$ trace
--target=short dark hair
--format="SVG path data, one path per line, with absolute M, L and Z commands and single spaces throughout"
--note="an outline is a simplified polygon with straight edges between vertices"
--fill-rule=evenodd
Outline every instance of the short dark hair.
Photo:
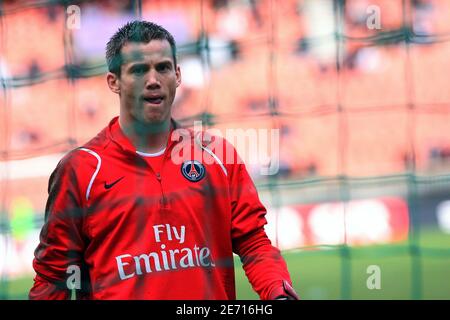
M 161 26 L 151 22 L 135 20 L 127 23 L 118 30 L 109 40 L 106 47 L 106 59 L 109 71 L 120 76 L 120 70 L 122 63 L 121 50 L 124 45 L 129 42 L 144 43 L 148 43 L 152 40 L 167 40 L 171 47 L 175 67 L 177 66 L 176 51 L 176 43 L 174 38 L 171 33 Z

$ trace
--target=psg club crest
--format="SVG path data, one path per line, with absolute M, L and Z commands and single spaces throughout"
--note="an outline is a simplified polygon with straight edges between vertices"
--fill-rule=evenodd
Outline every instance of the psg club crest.
M 184 177 L 190 181 L 195 182 L 197 182 L 201 180 L 205 175 L 205 168 L 203 164 L 196 160 L 188 160 L 190 161 L 186 161 L 182 164 L 181 171 Z

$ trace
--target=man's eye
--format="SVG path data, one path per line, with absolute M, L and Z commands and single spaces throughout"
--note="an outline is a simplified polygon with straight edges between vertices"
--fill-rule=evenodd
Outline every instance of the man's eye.
M 146 72 L 145 68 L 135 68 L 137 69 L 133 69 L 132 72 L 133 74 L 140 75 L 144 74 Z
M 165 65 L 161 65 L 157 67 L 157 70 L 160 72 L 166 72 L 170 70 L 171 69 L 169 65 L 163 64 Z

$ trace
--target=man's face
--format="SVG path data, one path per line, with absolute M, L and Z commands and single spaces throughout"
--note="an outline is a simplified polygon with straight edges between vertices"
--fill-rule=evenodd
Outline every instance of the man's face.
M 171 109 L 177 88 L 181 82 L 181 75 L 179 67 L 175 67 L 170 44 L 167 40 L 152 40 L 148 43 L 128 43 L 122 47 L 123 64 L 121 66 L 121 74 L 117 81 L 121 103 L 121 117 L 129 123 L 137 121 L 144 124 L 160 124 L 169 120 L 171 115 Z

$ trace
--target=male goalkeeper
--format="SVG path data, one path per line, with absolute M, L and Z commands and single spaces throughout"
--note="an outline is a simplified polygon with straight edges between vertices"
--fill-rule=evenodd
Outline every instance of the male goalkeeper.
M 71 151 L 60 161 L 49 180 L 49 195 L 46 207 L 45 220 L 33 263 L 36 274 L 33 286 L 29 294 L 30 299 L 69 299 L 71 293 L 68 284 L 75 285 L 78 299 L 236 299 L 233 252 L 239 255 L 250 283 L 261 299 L 297 299 L 286 265 L 278 249 L 272 246 L 264 230 L 266 210 L 260 201 L 253 183 L 233 147 L 219 137 L 209 137 L 181 128 L 171 117 L 171 109 L 177 88 L 181 82 L 181 74 L 176 55 L 176 46 L 173 36 L 162 27 L 149 22 L 135 21 L 126 24 L 115 33 L 107 44 L 106 57 L 109 70 L 106 78 L 109 88 L 119 96 L 120 113 L 94 138 L 82 147 Z

